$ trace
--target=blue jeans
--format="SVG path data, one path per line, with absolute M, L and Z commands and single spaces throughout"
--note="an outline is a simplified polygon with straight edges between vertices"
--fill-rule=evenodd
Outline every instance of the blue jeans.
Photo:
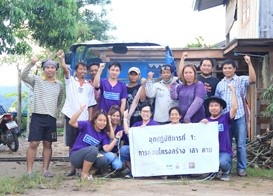
M 101 151 L 101 152 L 107 160 L 108 165 L 111 165 L 112 168 L 116 170 L 121 169 L 122 167 L 122 163 L 120 158 L 115 153 L 111 152 L 107 152 Z
M 232 165 L 232 155 L 228 153 L 223 152 L 219 154 L 219 158 L 220 166 L 219 165 L 220 171 L 221 169 L 223 173 L 229 173 L 231 171 Z
M 121 161 L 123 162 L 130 161 L 130 150 L 129 145 L 123 145 L 122 147 L 121 145 L 120 151 Z
M 246 145 L 247 129 L 246 124 L 245 115 L 235 120 L 234 119 L 231 125 L 230 131 L 231 141 L 232 143 L 232 137 L 234 136 L 236 142 L 237 160 L 237 166 L 236 168 L 238 172 L 241 171 L 245 171 L 246 169 L 247 160 L 246 159 Z

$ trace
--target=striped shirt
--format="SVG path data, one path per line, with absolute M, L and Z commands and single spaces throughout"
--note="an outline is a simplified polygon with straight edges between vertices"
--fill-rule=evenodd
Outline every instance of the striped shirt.
M 22 80 L 32 86 L 33 90 L 33 104 L 32 111 L 33 113 L 50 115 L 51 116 L 55 118 L 57 118 L 57 114 L 58 106 L 60 106 L 64 93 L 63 84 L 59 81 L 57 80 L 53 83 L 43 79 L 42 77 L 30 74 L 30 71 L 33 65 L 29 64 L 23 71 L 21 77 Z
M 229 80 L 227 80 L 225 76 L 218 84 L 216 88 L 215 95 L 216 96 L 221 98 L 225 100 L 227 104 L 227 106 L 223 111 L 223 113 L 230 111 L 231 107 L 231 92 L 228 88 L 228 84 L 233 84 L 235 91 L 238 103 L 238 109 L 236 114 L 235 119 L 237 119 L 241 117 L 245 114 L 242 100 L 242 96 L 246 98 L 248 86 L 250 85 L 249 78 L 249 76 L 237 76 L 236 74 Z

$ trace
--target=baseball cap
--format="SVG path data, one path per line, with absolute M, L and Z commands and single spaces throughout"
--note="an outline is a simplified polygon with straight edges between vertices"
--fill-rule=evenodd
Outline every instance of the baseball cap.
M 132 67 L 128 70 L 128 74 L 131 72 L 136 72 L 139 76 L 140 72 L 140 69 L 136 67 Z
M 173 67 L 169 64 L 165 64 L 161 66 L 161 71 L 160 72 L 161 74 L 163 70 L 170 70 L 171 73 L 175 72 L 174 71 Z

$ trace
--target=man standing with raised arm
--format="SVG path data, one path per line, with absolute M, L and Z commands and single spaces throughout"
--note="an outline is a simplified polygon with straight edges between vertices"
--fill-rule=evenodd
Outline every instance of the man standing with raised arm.
M 238 110 L 234 120 L 232 123 L 230 131 L 231 141 L 233 136 L 235 137 L 237 154 L 237 168 L 236 166 L 238 176 L 243 177 L 247 175 L 246 170 L 246 166 L 247 162 L 246 157 L 246 147 L 247 129 L 246 116 L 244 108 L 243 99 L 246 99 L 247 91 L 248 87 L 252 84 L 256 82 L 256 76 L 255 71 L 252 64 L 249 56 L 244 56 L 244 59 L 248 66 L 249 77 L 245 75 L 239 76 L 235 74 L 237 67 L 234 61 L 229 59 L 223 62 L 222 66 L 224 77 L 218 84 L 216 88 L 215 95 L 221 98 L 227 102 L 227 106 L 224 112 L 231 110 L 231 93 L 228 89 L 228 84 L 232 84 L 235 88 L 237 98 L 238 102 Z
M 69 153 L 72 148 L 78 135 L 78 130 L 70 125 L 69 122 L 70 118 L 75 114 L 82 105 L 86 106 L 81 114 L 78 119 L 80 121 L 85 121 L 89 120 L 91 123 L 92 117 L 92 109 L 96 104 L 94 93 L 94 89 L 85 78 L 87 74 L 87 65 L 83 62 L 79 62 L 75 67 L 75 72 L 74 76 L 71 76 L 70 70 L 65 63 L 64 57 L 64 53 L 61 49 L 57 53 L 62 68 L 64 73 L 65 84 L 66 94 L 66 99 L 63 107 L 62 112 L 65 116 L 65 142 L 69 149 Z M 66 176 L 71 176 L 76 174 L 76 171 L 73 165 L 71 168 L 66 174 Z
M 37 153 L 37 149 L 39 145 L 40 141 L 43 141 L 43 149 L 42 153 L 43 159 L 43 177 L 53 177 L 52 172 L 48 170 L 50 162 L 52 155 L 52 142 L 57 142 L 57 132 L 56 123 L 58 107 L 61 103 L 63 96 L 63 87 L 62 83 L 55 78 L 56 72 L 58 68 L 58 64 L 52 60 L 48 60 L 42 63 L 43 73 L 42 77 L 34 75 L 29 74 L 31 69 L 36 63 L 39 59 L 35 57 L 32 57 L 31 62 L 22 72 L 22 80 L 32 86 L 33 90 L 33 107 L 31 120 L 29 129 L 30 129 L 28 138 L 29 144 L 26 155 L 27 163 L 27 171 L 28 175 L 32 175 L 34 161 Z

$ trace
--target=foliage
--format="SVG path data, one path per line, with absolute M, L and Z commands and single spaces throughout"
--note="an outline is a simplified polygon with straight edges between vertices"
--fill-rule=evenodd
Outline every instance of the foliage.
M 196 42 L 195 43 L 191 43 L 186 45 L 186 48 L 215 48 L 215 45 L 207 45 L 205 42 L 204 38 L 201 36 L 197 37 L 195 39 Z
M 104 6 L 112 2 L 109 0 L 56 0 L 25 0 L 23 1 L 17 0 L 11 1 L 0 1 L 0 29 L 0 53 L 4 52 L 11 54 L 25 54 L 32 48 L 28 41 L 33 40 L 40 46 L 48 48 L 52 51 L 59 48 L 67 49 L 71 44 L 76 42 L 94 38 L 100 40 L 108 38 L 106 34 L 107 30 L 112 28 L 110 23 L 105 18 L 107 12 L 104 8 Z M 97 8 L 100 8 L 98 12 L 86 9 L 91 4 Z
M 247 173 L 249 177 L 260 178 L 268 179 L 273 180 L 273 170 L 271 169 L 266 169 L 252 168 L 248 167 L 247 169 Z
M 17 111 L 17 108 L 18 100 L 15 100 L 11 105 L 9 109 L 9 111 Z M 5 94 L 4 96 L 5 98 L 18 97 L 18 93 L 13 92 L 11 93 Z M 28 93 L 24 91 L 23 93 L 22 91 L 21 97 L 23 102 L 27 102 Z M 22 111 L 27 111 L 27 105 L 25 104 L 23 104 Z
M 81 181 L 80 178 L 76 179 L 72 178 L 67 178 L 61 173 L 56 175 L 50 179 L 45 178 L 39 173 L 35 173 L 31 176 L 25 175 L 18 177 L 10 177 L 0 176 L 0 195 L 17 195 L 26 194 L 31 189 L 38 193 L 40 189 L 53 189 L 57 190 L 62 189 L 62 190 L 70 184 L 69 190 L 76 190 L 87 189 L 92 192 L 86 192 L 92 195 L 93 191 L 98 187 L 104 186 L 105 179 L 101 178 L 96 178 L 92 181 Z M 264 179 L 273 180 L 273 170 L 269 169 L 261 169 L 247 168 L 248 177 L 244 179 L 246 186 L 250 182 L 260 179 Z M 189 185 L 193 181 L 194 183 L 198 182 L 194 179 L 192 180 L 187 178 L 183 178 L 180 180 L 172 181 L 161 181 L 155 180 L 159 183 L 173 185 Z M 198 180 L 203 183 L 207 183 L 207 185 L 213 184 L 217 181 L 210 181 Z M 232 179 L 236 174 L 236 169 L 235 167 L 232 173 Z M 237 182 L 232 180 L 228 186 L 232 186 L 232 183 Z M 71 180 L 73 183 L 66 182 Z
M 47 179 L 40 175 L 36 173 L 34 173 L 31 177 L 26 175 L 21 176 L 23 177 L 18 178 L 14 178 L 0 177 L 0 185 L 1 183 L 0 190 L 0 195 L 8 195 L 6 194 L 12 195 L 16 195 L 25 193 L 27 190 L 31 189 L 46 188 L 57 189 L 60 185 L 63 182 L 64 178 L 63 176 L 59 176 L 55 177 L 50 180 Z
M 261 95 L 261 99 L 269 102 L 269 104 L 266 108 L 266 109 L 263 113 L 264 116 L 267 117 L 272 117 L 273 115 L 273 84 L 267 88 Z
M 57 128 L 57 135 L 60 136 L 64 135 L 64 128 Z

